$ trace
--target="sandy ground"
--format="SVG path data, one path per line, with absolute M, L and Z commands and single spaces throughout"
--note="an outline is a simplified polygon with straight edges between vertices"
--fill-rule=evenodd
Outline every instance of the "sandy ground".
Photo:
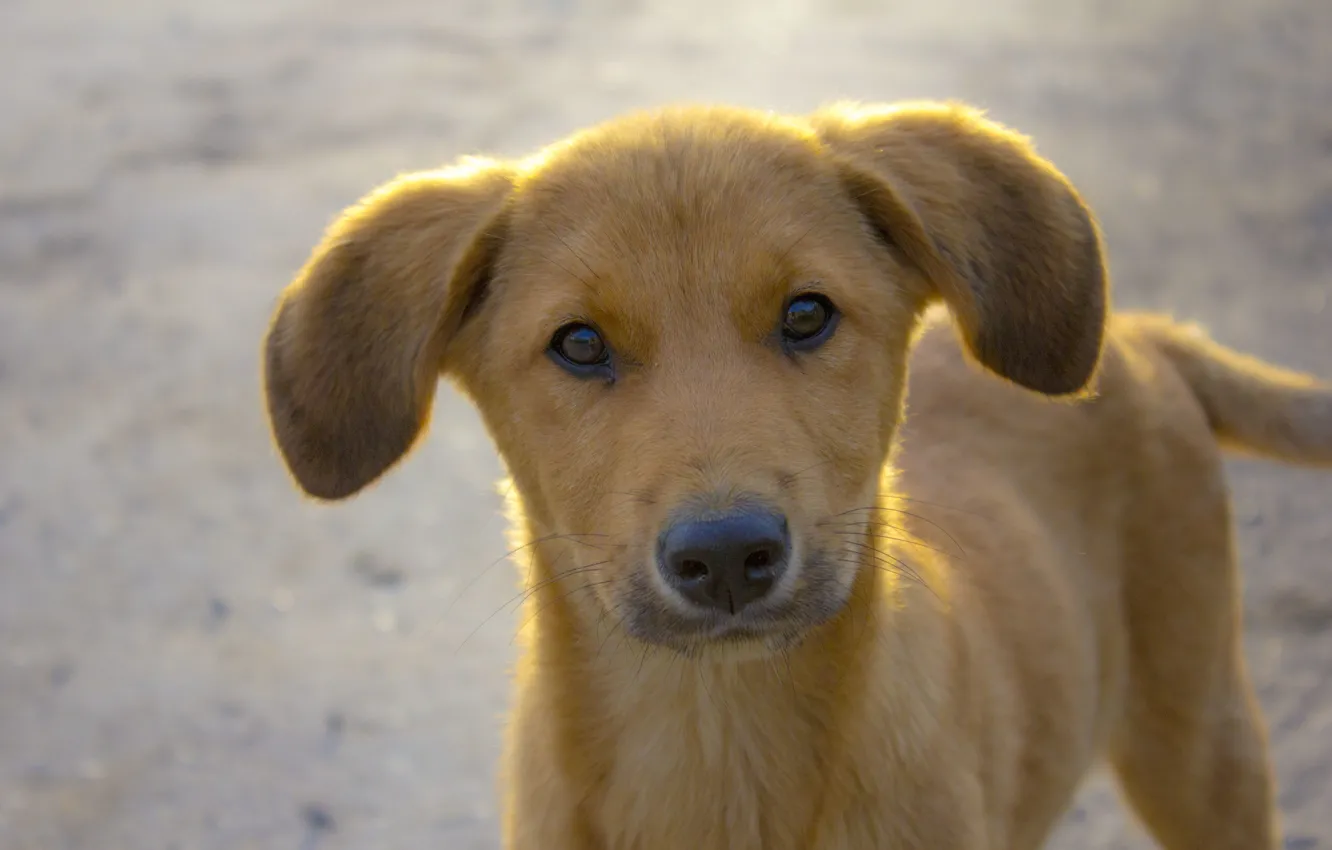
M 381 179 L 473 151 L 517 154 L 626 108 L 692 98 L 802 111 L 831 98 L 965 97 L 1029 132 L 1084 190 L 1105 224 L 1121 305 L 1164 307 L 1208 323 L 1221 339 L 1296 367 L 1332 373 L 1332 5 L 1325 0 L 931 0 L 928 4 L 863 0 L 414 2 L 407 0 L 115 0 L 0 0 L 0 430 L 0 846 L 6 850 L 495 848 L 494 775 L 512 651 L 514 572 L 503 563 L 495 458 L 475 415 L 449 391 L 441 394 L 431 440 L 383 485 L 344 506 L 319 508 L 299 500 L 271 450 L 259 400 L 257 349 L 272 302 L 334 212 Z M 1271 724 L 1291 848 L 1332 847 L 1332 476 L 1237 461 L 1231 468 L 1248 578 L 1249 653 Z M 1102 781 L 1093 782 L 1052 845 L 1069 849 L 1148 847 Z

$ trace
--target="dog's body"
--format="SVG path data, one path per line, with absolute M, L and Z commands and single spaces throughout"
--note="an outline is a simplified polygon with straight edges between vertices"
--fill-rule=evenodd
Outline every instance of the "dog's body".
M 560 847 L 543 836 L 580 835 L 571 847 L 717 848 L 1037 848 L 1062 813 L 1089 767 L 1107 756 L 1140 814 L 1169 848 L 1272 847 L 1272 794 L 1263 733 L 1241 659 L 1237 571 L 1219 446 L 1202 404 L 1169 352 L 1218 368 L 1203 337 L 1153 316 L 1122 316 L 1112 322 L 1095 400 L 1069 405 L 1048 402 L 987 375 L 967 361 L 953 334 L 936 322 L 914 348 L 902 445 L 877 508 L 883 574 L 870 570 L 863 600 L 855 596 L 844 627 L 768 666 L 689 666 L 612 639 L 581 656 L 557 613 L 564 587 L 534 594 L 529 604 L 545 613 L 534 633 L 511 744 L 513 809 L 531 846 Z M 1302 395 L 1295 376 L 1238 370 L 1209 389 L 1249 403 L 1247 420 L 1223 424 L 1249 436 L 1249 451 L 1329 462 L 1332 437 L 1299 445 L 1282 438 L 1281 423 L 1332 423 L 1328 397 Z
M 269 401 L 280 446 L 305 489 L 328 498 L 351 494 L 403 454 L 421 429 L 439 365 L 476 399 L 515 480 L 515 531 L 529 556 L 529 626 L 507 756 L 505 846 L 517 850 L 869 850 L 1024 850 L 1039 847 L 1094 763 L 1109 761 L 1136 811 L 1169 850 L 1276 847 L 1276 820 L 1264 732 L 1241 659 L 1238 576 L 1219 445 L 1295 462 L 1332 464 L 1332 392 L 1312 380 L 1243 358 L 1160 316 L 1103 317 L 1104 289 L 1095 230 L 1063 179 L 999 129 L 963 112 L 917 107 L 866 116 L 832 112 L 795 126 L 724 112 L 684 113 L 577 141 L 516 172 L 488 164 L 477 174 L 401 184 L 373 198 L 338 225 L 279 309 L 268 346 Z M 719 543 L 674 566 L 672 534 L 752 517 L 755 503 L 782 516 L 775 579 L 764 558 L 744 561 L 764 582 L 755 599 L 701 597 L 691 575 L 720 576 Z M 925 303 L 947 301 L 967 345 L 927 313 Z M 767 304 L 785 305 L 779 341 L 765 335 Z M 800 311 L 834 312 L 838 315 L 805 337 Z M 579 358 L 588 345 L 615 346 L 615 360 Z

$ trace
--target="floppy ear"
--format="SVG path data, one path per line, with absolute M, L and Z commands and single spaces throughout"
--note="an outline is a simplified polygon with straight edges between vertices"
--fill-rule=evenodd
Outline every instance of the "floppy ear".
M 912 103 L 870 110 L 842 104 L 813 115 L 812 122 L 842 172 L 843 179 L 873 226 L 917 266 L 949 306 L 973 356 L 987 368 L 1025 387 L 1054 396 L 1078 392 L 1088 384 L 1099 360 L 1106 311 L 1107 285 L 1099 233 L 1090 212 L 1067 180 L 1020 136 L 984 118 L 978 111 L 956 104 Z
M 291 473 L 307 494 L 326 499 L 345 499 L 371 482 L 409 450 L 425 425 L 450 339 L 485 293 L 488 274 L 503 238 L 505 201 L 512 186 L 508 171 L 498 163 L 474 159 L 454 169 L 404 176 L 371 193 L 339 217 L 280 299 L 265 340 L 264 379 L 268 413 L 276 442 Z

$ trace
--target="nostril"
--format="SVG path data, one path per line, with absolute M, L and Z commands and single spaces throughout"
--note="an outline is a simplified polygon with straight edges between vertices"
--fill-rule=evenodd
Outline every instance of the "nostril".
M 744 560 L 745 578 L 749 581 L 762 581 L 771 577 L 773 559 L 771 551 L 764 549 L 760 549 L 749 554 Z
M 682 521 L 668 528 L 658 540 L 658 566 L 663 576 L 684 596 L 697 604 L 722 610 L 733 614 L 770 591 L 783 573 L 788 555 L 789 541 L 785 518 L 775 513 L 749 510 L 735 512 L 715 518 Z
M 709 574 L 709 570 L 706 564 L 702 561 L 690 559 L 686 559 L 681 561 L 677 570 L 677 575 L 682 579 L 689 582 L 705 580 Z
M 757 568 L 769 566 L 772 560 L 771 553 L 767 550 L 759 550 L 750 554 L 745 560 L 746 567 L 753 568 Z

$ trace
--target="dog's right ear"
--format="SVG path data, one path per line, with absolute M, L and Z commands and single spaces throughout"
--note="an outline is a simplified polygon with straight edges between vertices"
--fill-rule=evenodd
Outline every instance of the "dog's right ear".
M 1036 152 L 1026 139 L 963 105 L 926 102 L 864 108 L 845 103 L 816 113 L 813 123 L 841 171 L 844 183 L 872 227 L 919 268 L 950 308 L 970 352 L 984 367 L 1018 384 L 1048 395 L 1073 395 L 1087 389 L 1099 362 L 1108 300 L 1108 287 L 1099 232 L 1088 208 L 1066 178 Z
M 306 493 L 322 499 L 341 499 L 358 492 L 403 456 L 424 429 L 450 339 L 485 295 L 489 274 L 504 239 L 506 201 L 512 190 L 511 172 L 503 163 L 471 159 L 454 168 L 403 176 L 376 190 L 340 215 L 281 298 L 264 341 L 264 379 L 267 409 L 275 440 L 289 470 Z

